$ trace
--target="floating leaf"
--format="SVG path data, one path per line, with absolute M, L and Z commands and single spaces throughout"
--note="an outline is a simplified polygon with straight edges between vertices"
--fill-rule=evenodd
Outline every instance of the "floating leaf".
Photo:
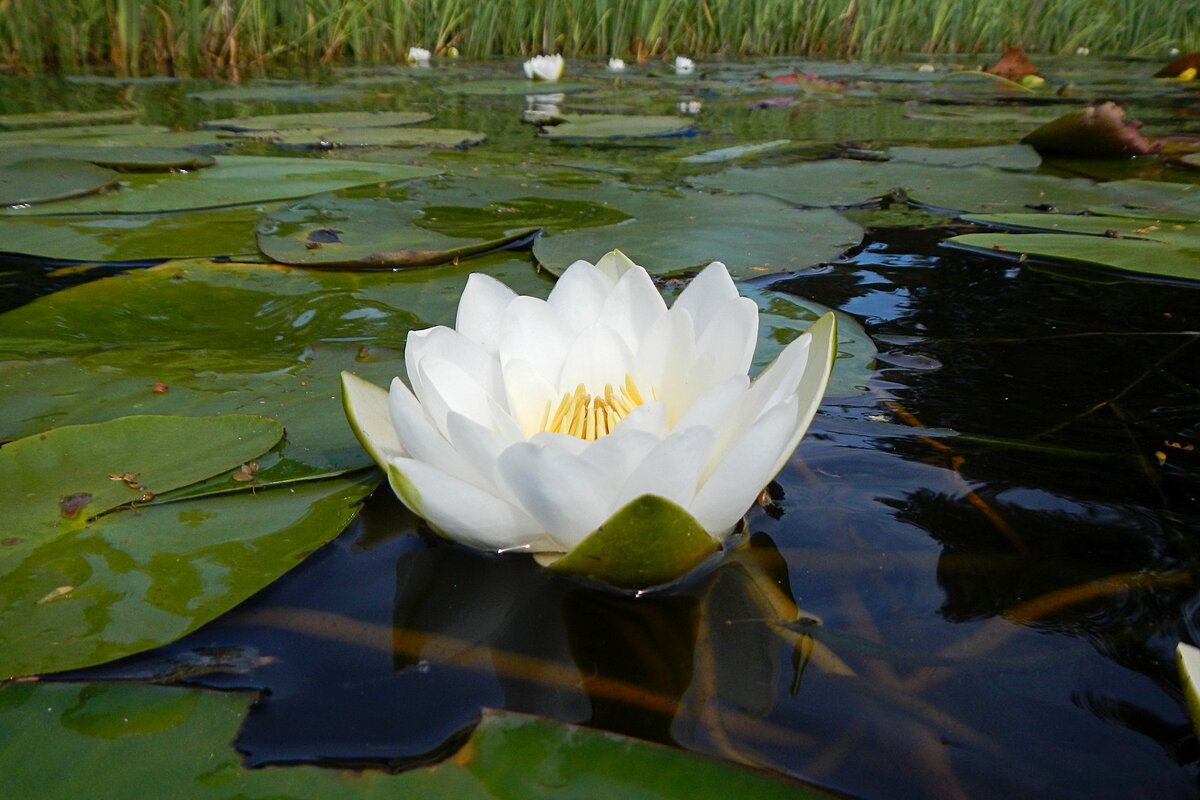
M 688 135 L 695 128 L 695 120 L 684 117 L 664 116 L 643 116 L 608 114 L 590 114 L 586 115 L 564 115 L 562 123 L 542 130 L 541 137 L 556 141 L 583 141 L 675 137 Z
M 683 576 L 719 550 L 717 543 L 691 515 L 670 501 L 654 495 L 643 495 L 628 504 L 568 553 L 548 565 L 552 571 L 607 583 L 619 588 L 640 590 L 664 584 Z
M 1019 81 L 1027 76 L 1036 75 L 1038 71 L 1026 55 L 1023 49 L 1019 47 L 1009 47 L 1001 56 L 997 63 L 988 67 L 986 72 L 1005 78 L 1011 81 Z
M 64 800 L 88 796 L 100 785 L 111 800 L 180 796 L 201 800 L 222 800 L 233 796 L 254 800 L 285 796 L 299 800 L 380 800 L 400 797 L 485 799 L 490 798 L 543 798 L 580 795 L 634 798 L 667 798 L 685 793 L 695 800 L 713 800 L 735 796 L 748 800 L 828 800 L 835 795 L 788 779 L 618 735 L 519 714 L 489 711 L 457 752 L 443 762 L 396 773 L 380 770 L 350 771 L 303 766 L 248 770 L 229 744 L 254 699 L 252 695 L 116 683 L 92 684 L 42 683 L 0 687 L 0 735 L 6 743 L 0 761 L 6 784 L 17 796 Z
M 706 164 L 732 161 L 778 149 L 792 143 L 788 138 L 755 144 L 741 145 L 711 150 L 693 154 L 680 159 L 683 163 L 694 164 Z
M 76 669 L 99 664 L 169 643 L 229 610 L 263 588 L 341 532 L 357 512 L 358 503 L 378 484 L 378 473 L 374 471 L 354 477 L 312 481 L 284 488 L 202 498 L 108 514 L 70 533 L 42 543 L 0 548 L 0 676 L 11 677 Z M 57 587 L 71 587 L 59 597 L 50 597 Z M 153 449 L 155 442 L 148 441 L 141 447 Z
M 302 84 L 263 82 L 222 88 L 192 93 L 187 95 L 189 99 L 207 102 L 267 102 L 318 103 L 341 101 L 353 95 L 355 89 L 345 86 L 319 86 Z
M 553 83 L 511 80 L 482 80 L 437 87 L 438 91 L 446 94 L 514 96 L 519 95 L 539 95 L 578 92 L 593 88 L 590 84 L 571 82 L 557 82 Z
M 136 147 L 92 147 L 80 145 L 31 145 L 11 147 L 0 152 L 0 165 L 35 159 L 62 161 L 71 160 L 82 161 L 119 171 L 166 171 L 180 169 L 196 169 L 212 165 L 216 162 L 211 156 L 183 149 Z
M 1047 214 L 991 214 L 987 215 L 967 215 L 962 217 L 968 221 L 994 226 L 1024 228 L 1051 232 L 1087 234 L 1112 238 L 1129 238 L 1153 240 L 1200 252 L 1200 225 L 1156 220 L 1110 216 L 1094 216 Z
M 56 127 L 104 124 L 132 120 L 141 116 L 141 109 L 113 108 L 95 111 L 55 111 L 0 115 L 0 130 L 27 130 Z
M 1195 78 L 1197 71 L 1200 71 L 1200 52 L 1192 52 L 1183 55 L 1172 61 L 1155 73 L 1152 77 L 1159 78 L 1179 78 L 1191 70 L 1191 77 Z
M 947 167 L 987 166 L 999 169 L 1030 171 L 1041 165 L 1041 159 L 1036 150 L 1028 145 L 1019 144 L 979 147 L 912 147 L 900 146 L 889 148 L 888 154 L 893 161 Z
M 114 171 L 81 161 L 46 159 L 32 159 L 13 163 L 0 164 L 0 206 L 20 206 L 49 203 L 60 200 L 96 193 L 115 186 L 120 176 Z
M 406 127 L 372 127 L 347 129 L 287 129 L 276 131 L 249 131 L 245 136 L 281 145 L 325 148 L 382 146 L 387 147 L 410 147 L 425 146 L 449 148 L 463 148 L 483 142 L 487 135 L 477 131 L 455 129 Z
M 534 241 L 534 255 L 543 266 L 558 275 L 584 253 L 602 253 L 617 248 L 654 275 L 700 268 L 715 260 L 723 261 L 735 277 L 743 278 L 762 273 L 801 269 L 834 258 L 861 239 L 861 228 L 830 210 L 800 210 L 772 198 L 751 196 L 737 197 L 716 196 L 698 192 L 669 193 L 632 191 L 610 204 L 633 218 L 620 224 L 545 235 Z
M 1137 131 L 1142 123 L 1126 118 L 1124 110 L 1114 102 L 1106 102 L 1099 105 L 1075 110 L 1041 126 L 1024 137 L 1021 141 L 1034 147 L 1039 153 L 1076 156 L 1115 157 L 1152 154 L 1160 149 L 1149 142 Z
M 382 184 L 437 174 L 438 170 L 412 166 L 324 161 L 314 159 L 237 156 L 218 156 L 216 166 L 184 174 L 132 174 L 124 176 L 121 189 L 98 197 L 84 198 L 37 210 L 41 213 L 150 213 L 240 205 L 293 198 L 366 184 Z
M 1191 280 L 1200 280 L 1200 254 L 1195 250 L 1184 249 L 1157 241 L 1128 238 L 1111 238 L 1100 236 L 1045 234 L 968 234 L 954 237 L 948 240 L 952 244 L 1018 255 L 1036 256 L 1088 263 L 1136 273 Z
M 24 145 L 53 143 L 76 144 L 93 144 L 96 140 L 120 137 L 146 136 L 169 133 L 170 129 L 163 126 L 157 126 L 134 124 L 107 124 L 105 125 L 85 125 L 49 128 L 0 131 L 0 145 Z
M 400 111 L 338 111 L 303 114 L 289 114 L 250 116 L 210 120 L 201 123 L 201 127 L 239 132 L 250 131 L 271 131 L 301 128 L 361 128 L 414 125 L 429 121 L 434 115 L 424 112 Z

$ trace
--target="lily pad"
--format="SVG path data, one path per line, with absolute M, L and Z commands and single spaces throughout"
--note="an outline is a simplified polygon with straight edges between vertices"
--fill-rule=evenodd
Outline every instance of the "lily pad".
M 118 214 L 94 216 L 77 215 L 0 218 L 0 251 L 59 261 L 114 262 L 138 262 L 207 257 L 252 257 L 258 255 L 255 228 L 263 213 L 277 207 L 245 206 L 163 214 Z
M 590 84 L 574 82 L 556 82 L 505 80 L 482 80 L 437 87 L 440 93 L 474 96 L 481 95 L 513 96 L 526 95 L 541 95 L 553 93 L 573 93 L 595 88 Z
M 1102 236 L 1036 234 L 969 234 L 954 237 L 948 240 L 951 244 L 1013 254 L 1019 254 L 1088 263 L 1141 274 L 1200 281 L 1200 253 L 1195 249 L 1185 249 L 1158 241 L 1128 238 L 1110 238 Z
M 1132 180 L 1121 180 L 1103 184 L 1110 194 L 1121 205 L 1096 204 L 1089 207 L 1089 211 L 1099 214 L 1151 218 L 1169 221 L 1194 222 L 1200 218 L 1200 185 L 1191 183 L 1174 183 L 1162 181 Z
M 169 133 L 170 129 L 164 126 L 133 124 L 102 124 L 33 129 L 0 130 L 0 145 L 21 145 L 65 142 L 71 144 L 93 144 L 96 140 L 130 136 L 143 136 Z
M 741 145 L 695 153 L 680 159 L 683 163 L 694 164 L 707 164 L 733 161 L 778 149 L 792 143 L 788 138 L 755 144 Z
M 784 778 L 626 737 L 520 714 L 488 711 L 458 751 L 442 762 L 400 772 L 335 770 L 312 766 L 248 770 L 229 744 L 254 700 L 254 695 L 118 683 L 96 684 L 41 683 L 0 687 L 0 735 L 7 744 L 0 756 L 5 783 L 17 796 L 64 800 L 87 796 L 99 785 L 111 800 L 182 796 L 198 800 L 223 800 L 232 796 L 254 800 L 285 796 L 297 800 L 380 800 L 400 797 L 484 799 L 564 797 L 564 786 L 589 795 L 647 799 L 678 796 L 684 787 L 693 800 L 714 800 L 734 795 L 745 800 L 810 800 L 834 796 Z
M 301 128 L 364 128 L 414 125 L 429 121 L 434 115 L 424 112 L 400 111 L 339 111 L 305 114 L 287 114 L 252 116 L 211 120 L 201 123 L 201 127 L 239 132 L 252 131 L 272 131 Z
M 575 141 L 608 140 L 675 137 L 688 135 L 695 128 L 695 120 L 684 117 L 666 116 L 644 116 L 609 114 L 591 114 L 587 115 L 564 115 L 562 123 L 542 130 L 541 137 L 556 141 Z
M 1146 140 L 1138 131 L 1141 123 L 1126 118 L 1124 110 L 1114 102 L 1108 102 L 1072 111 L 1041 126 L 1024 137 L 1021 141 L 1044 153 L 1077 156 L 1106 157 L 1124 157 L 1156 153 L 1160 149 Z
M 802 206 L 829 206 L 842 207 L 860 205 L 899 191 L 914 201 L 932 207 L 963 211 L 982 212 L 1046 208 L 1066 212 L 1080 211 L 1089 206 L 1110 203 L 1115 194 L 1087 179 L 1066 179 L 1043 175 L 1014 173 L 982 166 L 956 168 L 897 163 L 875 163 L 837 159 L 758 169 L 737 168 L 690 179 L 689 184 L 711 189 L 768 194 Z
M 24 130 L 68 126 L 91 125 L 128 121 L 138 118 L 142 112 L 136 108 L 113 108 L 95 111 L 55 111 L 0 115 L 0 130 Z
M 437 174 L 435 169 L 398 165 L 322 161 L 313 159 L 237 156 L 218 156 L 216 166 L 184 174 L 132 174 L 124 176 L 121 189 L 104 195 L 59 203 L 40 212 L 61 214 L 106 213 L 151 213 L 239 205 L 294 198 L 366 184 L 388 183 Z M 30 213 L 25 210 L 8 213 Z
M 115 171 L 81 161 L 34 158 L 0 165 L 0 206 L 24 206 L 47 203 L 96 193 L 115 186 L 120 176 Z
M 213 156 L 182 149 L 143 147 L 100 147 L 64 144 L 60 145 L 33 145 L 12 147 L 0 152 L 0 165 L 35 159 L 62 161 L 70 160 L 86 162 L 121 172 L 188 170 L 210 166 L 215 163 Z
M 342 86 L 322 86 L 286 83 L 282 84 L 268 82 L 238 86 L 232 86 L 187 94 L 188 98 L 204 102 L 267 102 L 318 103 L 342 101 L 356 93 L 352 87 Z
M 1094 216 L 1047 214 L 990 214 L 986 215 L 966 215 L 962 218 L 969 221 L 991 226 L 1031 229 L 1049 232 L 1086 234 L 1111 238 L 1127 238 L 1153 240 L 1200 252 L 1200 225 L 1196 224 L 1111 216 Z
M 378 484 L 377 471 L 351 477 L 314 481 L 285 488 L 205 498 L 112 513 L 46 543 L 5 549 L 0 555 L 0 676 L 11 677 L 81 668 L 102 663 L 166 644 L 228 611 L 299 563 L 305 556 L 340 533 L 357 512 L 358 503 Z M 139 442 L 144 450 L 154 450 L 159 443 L 150 440 Z
M 893 161 L 946 167 L 989 166 L 1000 169 L 1031 171 L 1040 166 L 1041 159 L 1036 150 L 1027 144 L 956 148 L 948 147 L 912 147 L 900 146 L 889 148 L 888 153 Z
M 281 145 L 321 148 L 364 147 L 414 147 L 423 146 L 449 148 L 463 148 L 483 142 L 488 137 L 482 132 L 458 129 L 405 127 L 372 127 L 345 129 L 287 129 L 275 131 L 260 131 L 246 132 L 244 136 Z
M 801 269 L 834 258 L 861 239 L 862 229 L 832 210 L 799 210 L 772 198 L 749 196 L 736 197 L 718 196 L 697 192 L 665 193 L 648 191 L 628 193 L 612 205 L 633 218 L 615 225 L 582 229 L 540 237 L 534 243 L 534 255 L 549 271 L 560 274 L 583 253 L 601 253 L 617 248 L 653 274 L 666 274 L 702 267 L 715 260 L 724 262 L 735 277 L 744 278 L 763 273 Z
M 607 583 L 619 588 L 641 590 L 667 583 L 686 574 L 720 549 L 717 543 L 690 514 L 670 501 L 654 495 L 644 495 L 632 501 L 569 552 L 549 565 L 552 571 Z

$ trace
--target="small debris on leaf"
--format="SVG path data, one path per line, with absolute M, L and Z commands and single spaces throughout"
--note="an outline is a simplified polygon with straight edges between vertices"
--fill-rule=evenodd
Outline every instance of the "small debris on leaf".
M 241 467 L 231 475 L 232 480 L 239 482 L 248 482 L 254 480 L 258 471 L 259 465 L 255 460 L 241 465 Z
M 165 394 L 168 390 L 168 386 L 164 383 L 159 382 L 154 384 L 152 391 L 158 394 Z
M 90 493 L 83 492 L 63 496 L 59 501 L 59 506 L 63 517 L 69 519 L 74 519 L 85 506 L 90 503 L 93 497 Z
M 75 586 L 65 585 L 54 589 L 35 602 L 38 606 L 67 595 L 74 591 Z

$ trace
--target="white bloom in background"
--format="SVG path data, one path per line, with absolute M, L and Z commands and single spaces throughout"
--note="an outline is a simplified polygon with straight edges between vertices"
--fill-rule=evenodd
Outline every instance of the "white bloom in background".
M 625 62 L 619 58 L 610 58 L 608 62 L 607 69 L 612 72 L 621 72 L 625 71 Z
M 563 56 L 557 55 L 538 55 L 524 62 L 523 68 L 527 78 L 531 80 L 539 80 L 551 82 L 559 80 L 564 72 L 565 64 Z
M 1075 54 L 1078 56 L 1088 56 L 1090 53 L 1090 49 L 1085 46 L 1081 46 L 1076 49 Z
M 679 113 L 694 115 L 699 114 L 702 108 L 702 101 L 696 100 L 689 100 L 685 101 L 680 101 L 677 105 L 677 109 Z
M 1178 47 L 1169 47 L 1168 56 L 1173 58 L 1179 56 L 1181 51 Z
M 917 67 L 917 72 L 922 73 L 933 73 L 936 68 L 932 63 L 923 63 Z
M 419 64 L 426 65 L 430 62 L 431 54 L 429 50 L 419 47 L 414 46 L 409 48 L 407 55 L 407 61 L 412 64 Z
M 580 260 L 566 270 L 546 300 L 519 295 L 485 274 L 471 274 L 459 304 L 455 329 L 442 326 L 409 333 L 405 356 L 410 387 L 396 377 L 389 392 L 343 372 L 344 401 L 349 419 L 363 445 L 386 471 L 399 499 L 445 536 L 483 549 L 567 553 L 636 498 L 653 494 L 686 511 L 717 543 L 723 541 L 791 456 L 818 408 L 834 361 L 836 338 L 834 315 L 828 314 L 790 344 L 753 383 L 747 375 L 758 337 L 758 305 L 740 296 L 724 265 L 716 261 L 701 271 L 669 309 L 647 272 L 615 250 L 594 265 Z
M 695 65 L 692 59 L 684 56 L 677 56 L 674 63 L 675 73 L 678 75 L 689 75 L 693 73 Z

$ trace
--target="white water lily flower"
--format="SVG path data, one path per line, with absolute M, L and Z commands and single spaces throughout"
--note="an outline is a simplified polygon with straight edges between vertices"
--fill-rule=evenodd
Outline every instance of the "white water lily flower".
M 835 322 L 829 313 L 789 345 L 753 383 L 747 377 L 758 336 L 758 307 L 739 294 L 724 265 L 716 261 L 701 271 L 669 309 L 647 272 L 615 250 L 594 265 L 580 260 L 566 270 L 546 300 L 519 295 L 485 274 L 471 274 L 459 304 L 455 329 L 441 326 L 409 333 L 405 356 L 410 387 L 396 377 L 388 392 L 343 372 L 346 411 L 361 442 L 386 472 L 399 499 L 447 537 L 479 548 L 568 553 L 630 503 L 649 494 L 684 510 L 718 544 L 731 532 L 768 482 L 782 469 L 814 416 L 825 389 L 835 354 Z
M 523 68 L 527 78 L 531 80 L 540 80 L 550 82 L 559 81 L 565 69 L 565 63 L 562 55 L 554 55 L 538 55 L 524 62 Z
M 691 75 L 694 71 L 694 63 L 692 59 L 684 56 L 677 56 L 674 63 L 674 67 L 676 75 Z
M 407 55 L 407 62 L 414 64 L 426 64 L 430 61 L 431 55 L 430 51 L 420 47 L 414 46 L 409 48 Z
M 607 69 L 612 72 L 621 72 L 625 71 L 625 62 L 619 58 L 610 58 L 608 62 Z

